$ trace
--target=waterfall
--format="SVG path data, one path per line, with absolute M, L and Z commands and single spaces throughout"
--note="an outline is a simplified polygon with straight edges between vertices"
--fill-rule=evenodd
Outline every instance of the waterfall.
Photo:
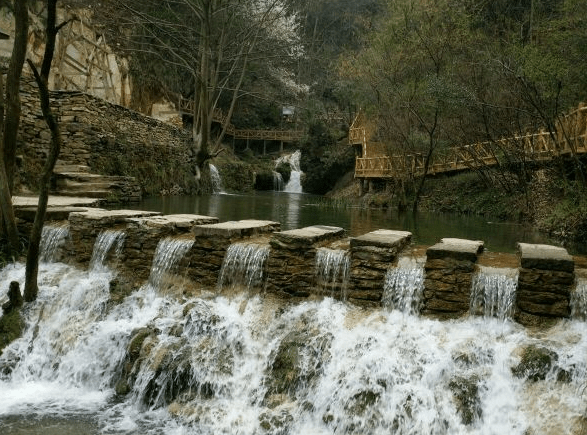
M 346 300 L 346 292 L 348 285 L 350 269 L 350 256 L 347 250 L 336 250 L 325 248 L 319 248 L 316 253 L 316 280 L 320 289 L 333 295 L 335 291 L 339 291 L 343 300 Z
M 577 278 L 576 286 L 574 290 L 571 294 L 571 318 L 578 320 L 587 321 L 587 280 L 584 278 Z
M 276 171 L 273 171 L 273 190 L 276 191 L 283 191 L 284 189 L 284 183 L 283 179 L 282 174 Z
M 235 288 L 239 286 L 243 286 L 248 290 L 255 288 L 263 287 L 264 267 L 269 254 L 270 250 L 268 245 L 264 245 L 245 243 L 236 243 L 229 246 L 225 255 L 219 277 L 217 286 L 219 291 L 227 287 Z
M 301 177 L 303 173 L 302 172 L 300 166 L 301 152 L 302 151 L 298 150 L 292 154 L 280 157 L 276 162 L 276 166 L 285 162 L 290 164 L 291 170 L 290 177 L 284 189 L 285 192 L 294 193 L 302 193 Z
M 124 243 L 125 235 L 123 231 L 106 230 L 99 233 L 94 245 L 93 251 L 89 267 L 92 270 L 97 270 L 104 267 L 105 261 L 108 255 L 114 250 L 114 257 L 118 258 L 121 252 Z
M 194 239 L 176 238 L 166 238 L 160 240 L 157 245 L 152 263 L 149 279 L 150 285 L 158 289 L 167 284 L 167 276 L 191 248 L 194 243 Z
M 223 188 L 222 180 L 219 172 L 217 169 L 214 165 L 210 163 L 209 165 L 211 177 L 212 189 L 214 194 L 221 194 L 225 193 L 224 189 Z
M 59 260 L 60 253 L 60 249 L 64 246 L 66 241 L 69 236 L 69 227 L 66 223 L 61 225 L 47 225 L 43 227 L 41 236 L 39 261 L 45 263 L 52 263 Z
M 484 317 L 495 317 L 501 320 L 511 319 L 514 311 L 518 277 L 518 270 L 516 269 L 481 267 L 473 278 L 470 311 L 473 314 L 483 314 Z
M 273 295 L 236 294 L 229 297 L 165 296 L 148 285 L 137 289 L 118 304 L 109 299 L 110 271 L 83 271 L 61 263 L 40 265 L 38 301 L 27 304 L 22 311 L 25 327 L 23 336 L 4 348 L 0 356 L 0 423 L 1 433 L 48 433 L 58 428 L 59 433 L 226 434 L 401 434 L 465 435 L 582 433 L 585 422 L 584 388 L 587 383 L 587 331 L 583 322 L 563 321 L 538 333 L 511 322 L 499 322 L 476 316 L 445 322 L 406 315 L 398 310 L 364 309 L 329 298 L 293 303 Z M 533 346 L 557 355 L 538 382 L 512 373 L 521 363 L 523 350 Z M 19 262 L 0 269 L 0 289 L 6 289 L 12 279 L 24 283 L 25 265 Z M 190 241 L 164 240 L 153 263 L 170 265 L 158 257 L 175 257 Z M 420 262 L 400 259 L 397 269 L 416 269 Z
M 389 309 L 412 315 L 418 315 L 420 311 L 420 307 L 423 295 L 424 285 L 424 268 L 425 258 L 399 257 L 397 266 L 391 268 L 387 271 L 384 283 L 384 292 L 382 298 L 382 305 Z

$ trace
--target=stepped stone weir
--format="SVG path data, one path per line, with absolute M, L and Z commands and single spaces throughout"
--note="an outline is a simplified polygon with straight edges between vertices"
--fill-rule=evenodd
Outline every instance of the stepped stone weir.
M 69 214 L 69 225 L 73 251 L 72 254 L 76 261 L 82 264 L 88 263 L 91 257 L 96 239 L 99 233 L 107 229 L 116 229 L 116 227 L 124 227 L 128 219 L 132 217 L 142 217 L 147 216 L 160 215 L 160 212 L 128 210 L 116 210 L 90 209 L 84 212 L 74 212 Z
M 191 279 L 203 286 L 212 288 L 217 285 L 221 268 L 227 251 L 230 245 L 274 232 L 280 230 L 280 223 L 271 221 L 253 220 L 241 220 L 212 224 L 198 225 L 194 227 L 195 242 L 193 248 L 186 256 L 189 260 L 191 266 L 189 271 Z
M 570 316 L 570 297 L 575 278 L 574 270 L 575 266 L 573 259 L 564 248 L 546 245 L 519 243 L 518 248 L 520 257 L 521 267 L 519 274 L 515 319 L 520 323 L 527 325 L 535 324 L 545 317 L 565 318 Z
M 381 303 L 384 290 L 385 277 L 389 268 L 396 260 L 399 253 L 410 243 L 412 235 L 410 232 L 380 229 L 358 237 L 350 239 L 351 257 L 350 287 L 348 293 L 348 300 L 361 304 L 374 305 Z
M 481 241 L 474 241 L 461 239 L 445 238 L 426 250 L 427 260 L 425 266 L 424 295 L 424 302 L 422 310 L 422 314 L 443 318 L 457 318 L 469 312 L 473 277 L 478 256 L 482 251 L 485 244 Z
M 122 252 L 123 263 L 123 267 L 130 271 L 138 277 L 145 278 L 149 276 L 150 270 L 149 265 L 154 261 L 154 257 L 159 241 L 166 238 L 188 235 L 192 240 L 194 228 L 198 225 L 211 224 L 217 223 L 218 219 L 214 217 L 186 214 L 178 214 L 174 215 L 159 215 L 140 217 L 131 217 L 126 220 L 127 241 Z
M 305 297 L 312 293 L 313 287 L 316 279 L 315 272 L 315 266 L 317 249 L 343 237 L 344 229 L 338 227 L 324 226 L 312 226 L 304 228 L 274 233 L 270 239 L 271 253 L 268 262 L 268 273 L 267 290 L 276 293 L 283 293 L 293 296 L 301 296 Z

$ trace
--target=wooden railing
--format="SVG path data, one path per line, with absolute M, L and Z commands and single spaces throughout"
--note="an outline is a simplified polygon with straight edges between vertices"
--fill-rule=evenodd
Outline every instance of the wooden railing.
M 546 161 L 559 156 L 587 154 L 587 106 L 581 106 L 563 118 L 558 124 L 556 134 L 544 130 L 537 133 L 501 139 L 493 142 L 484 142 L 451 148 L 444 153 L 436 155 L 432 158 L 427 173 L 431 175 L 497 165 L 503 163 L 508 159 L 531 161 Z M 369 156 L 356 159 L 355 178 L 398 178 L 410 175 L 417 177 L 425 174 L 425 156 L 418 154 L 411 154 L 403 156 Z M 349 142 L 363 145 L 364 149 L 369 149 L 370 142 L 366 138 L 358 142 Z M 353 134 L 359 137 L 360 126 L 354 126 Z
M 213 113 L 213 121 L 222 125 L 226 125 L 226 134 L 236 139 L 255 140 L 267 140 L 274 141 L 293 142 L 301 140 L 304 135 L 304 131 L 300 130 L 273 130 L 251 129 L 238 129 L 228 121 L 227 123 L 227 116 L 219 109 L 215 109 Z M 194 101 L 190 99 L 181 99 L 179 105 L 179 112 L 185 114 L 193 114 L 194 110 Z

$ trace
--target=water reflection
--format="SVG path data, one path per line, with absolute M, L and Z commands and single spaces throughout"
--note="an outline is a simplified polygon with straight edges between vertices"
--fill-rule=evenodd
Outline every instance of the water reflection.
M 434 244 L 442 237 L 453 237 L 485 241 L 487 250 L 514 253 L 517 242 L 557 244 L 531 228 L 513 223 L 495 223 L 481 217 L 431 213 L 420 213 L 416 216 L 410 213 L 400 214 L 396 211 L 332 206 L 324 206 L 322 197 L 305 194 L 295 194 L 283 192 L 255 192 L 250 194 L 230 195 L 155 197 L 146 199 L 129 207 L 136 209 L 160 211 L 165 214 L 183 213 L 216 216 L 222 221 L 249 219 L 270 220 L 280 222 L 283 230 L 305 227 L 311 225 L 329 225 L 345 228 L 350 236 L 357 236 L 376 229 L 394 229 L 412 231 L 415 243 L 429 245 Z M 582 253 L 585 249 L 570 247 L 570 252 Z

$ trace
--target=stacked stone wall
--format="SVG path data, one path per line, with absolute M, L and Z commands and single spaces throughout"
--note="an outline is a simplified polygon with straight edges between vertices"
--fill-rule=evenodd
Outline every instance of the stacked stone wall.
M 189 132 L 120 106 L 81 92 L 69 91 L 55 91 L 51 93 L 52 107 L 60 122 L 63 145 L 59 159 L 67 164 L 88 166 L 91 171 L 103 175 L 122 175 L 135 177 L 145 193 L 156 193 L 172 189 L 189 192 L 195 187 L 191 166 L 192 158 Z M 41 113 L 36 85 L 31 77 L 23 76 L 21 89 L 22 113 L 19 141 L 19 152 L 22 157 L 19 170 L 21 184 L 36 188 L 38 174 L 47 154 L 51 136 Z

